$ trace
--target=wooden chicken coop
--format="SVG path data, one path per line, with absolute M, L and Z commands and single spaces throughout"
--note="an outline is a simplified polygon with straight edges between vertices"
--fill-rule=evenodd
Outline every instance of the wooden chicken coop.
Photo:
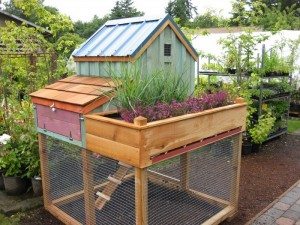
M 194 50 L 171 18 L 167 16 L 161 19 L 152 19 L 138 18 L 109 21 L 94 34 L 74 55 L 77 62 L 78 74 L 59 81 L 31 94 L 32 100 L 35 106 L 36 124 L 39 135 L 41 166 L 45 208 L 65 224 L 110 225 L 136 225 L 216 224 L 235 215 L 237 209 L 241 147 L 241 133 L 245 130 L 246 105 L 241 98 L 233 104 L 205 111 L 152 122 L 142 117 L 135 118 L 134 123 L 123 122 L 109 103 L 115 86 L 108 74 L 102 74 L 104 65 L 110 63 L 117 70 L 120 63 L 134 63 L 137 58 L 142 58 L 148 69 L 157 63 L 152 45 L 164 47 L 165 43 L 172 45 L 171 56 L 164 55 L 165 48 L 160 54 L 161 67 L 180 64 L 179 62 L 189 61 L 189 72 L 183 72 L 182 76 L 191 81 L 191 76 L 195 61 Z M 183 60 L 175 61 L 176 57 Z

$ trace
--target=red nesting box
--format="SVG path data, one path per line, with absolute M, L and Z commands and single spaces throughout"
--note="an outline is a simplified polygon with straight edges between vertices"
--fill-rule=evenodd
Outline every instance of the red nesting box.
M 31 94 L 32 100 L 35 106 L 36 118 L 36 124 L 39 132 L 73 143 L 82 146 L 83 139 L 83 119 L 82 115 L 92 112 L 102 111 L 102 106 L 109 101 L 109 95 L 114 88 L 113 82 L 110 78 L 96 77 L 72 76 L 59 81 Z

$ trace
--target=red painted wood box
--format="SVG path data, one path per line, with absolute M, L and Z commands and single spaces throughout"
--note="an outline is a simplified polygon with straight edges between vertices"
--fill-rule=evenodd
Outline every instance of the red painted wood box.
M 113 83 L 110 78 L 76 76 L 72 76 L 59 81 L 31 94 L 32 100 L 35 106 L 36 120 L 36 124 L 39 132 L 65 140 L 71 141 L 82 146 L 83 137 L 82 128 L 83 130 L 82 123 L 83 115 L 98 109 L 110 100 L 109 96 L 114 88 Z

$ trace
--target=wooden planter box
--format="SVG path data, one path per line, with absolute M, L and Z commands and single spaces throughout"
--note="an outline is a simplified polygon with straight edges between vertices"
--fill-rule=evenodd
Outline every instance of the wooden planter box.
M 205 140 L 209 142 L 209 138 L 219 135 L 226 137 L 226 132 L 228 134 L 243 131 L 245 130 L 246 118 L 246 105 L 242 99 L 238 99 L 235 104 L 204 111 L 197 113 L 189 114 L 148 123 L 142 118 L 136 118 L 134 124 L 108 117 L 112 113 L 107 113 L 85 116 L 86 134 L 86 148 L 101 155 L 120 161 L 139 168 L 145 168 L 155 163 L 162 155 L 173 150 L 177 150 L 178 154 L 195 149 L 198 145 L 195 143 L 202 142 Z

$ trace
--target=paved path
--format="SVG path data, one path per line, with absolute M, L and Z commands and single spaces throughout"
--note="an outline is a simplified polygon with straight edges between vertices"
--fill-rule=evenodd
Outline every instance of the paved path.
M 254 219 L 248 224 L 257 225 L 269 225 L 273 224 L 278 225 L 300 225 L 300 180 L 279 198 L 264 210 Z

